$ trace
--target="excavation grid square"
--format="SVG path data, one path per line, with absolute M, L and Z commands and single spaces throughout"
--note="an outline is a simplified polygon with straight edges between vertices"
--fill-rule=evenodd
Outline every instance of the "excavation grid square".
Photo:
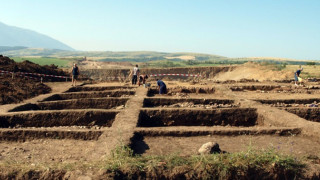
M 172 126 L 213 126 L 217 125 L 226 126 L 228 125 L 233 126 L 253 126 L 258 125 L 258 115 L 256 109 L 250 108 L 228 108 L 224 109 L 204 110 L 189 110 L 183 109 L 163 110 L 165 109 L 149 110 L 145 109 L 140 111 L 140 114 L 138 126 L 141 127 L 149 127 Z

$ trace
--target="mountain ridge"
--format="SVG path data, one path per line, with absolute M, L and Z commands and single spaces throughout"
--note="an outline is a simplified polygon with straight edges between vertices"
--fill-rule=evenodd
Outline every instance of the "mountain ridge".
M 27 29 L 14 26 L 7 25 L 1 22 L 0 23 L 0 46 L 23 46 L 31 48 L 41 48 L 54 49 L 58 49 L 71 51 L 75 50 L 73 48 L 49 36 L 32 30 Z

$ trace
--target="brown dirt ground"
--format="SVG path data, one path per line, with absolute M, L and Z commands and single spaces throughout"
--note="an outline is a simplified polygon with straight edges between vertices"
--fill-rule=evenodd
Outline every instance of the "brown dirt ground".
M 95 141 L 70 140 L 62 139 L 64 140 L 42 139 L 38 140 L 34 140 L 28 141 L 22 143 L 18 142 L 0 142 L 0 162 L 7 162 L 11 161 L 16 162 L 20 162 L 32 164 L 43 164 L 48 163 L 49 165 L 52 161 L 53 164 L 58 162 L 61 163 L 71 163 L 79 161 L 86 161 L 91 160 L 91 155 L 94 150 L 95 146 Z
M 0 75 L 0 104 L 4 104 L 17 103 L 23 101 L 24 99 L 28 99 L 37 96 L 41 94 L 49 93 L 52 89 L 46 85 L 36 81 L 19 77 L 17 77 L 13 79 L 12 78 L 8 76 Z
M 240 108 L 257 108 L 257 112 L 262 116 L 265 123 L 264 127 L 277 127 L 302 128 L 301 134 L 293 136 L 265 135 L 217 136 L 218 135 L 206 136 L 188 136 L 184 137 L 164 136 L 152 137 L 148 135 L 144 136 L 144 145 L 149 147 L 143 155 L 175 153 L 178 152 L 182 155 L 188 155 L 196 153 L 197 149 L 204 143 L 208 141 L 214 141 L 220 144 L 221 149 L 228 152 L 236 152 L 244 150 L 249 146 L 257 148 L 275 148 L 275 150 L 285 154 L 291 154 L 298 157 L 302 157 L 313 156 L 320 157 L 319 151 L 320 145 L 319 139 L 320 133 L 317 133 L 320 127 L 319 123 L 307 121 L 283 110 L 258 103 L 252 100 L 259 99 L 295 99 L 318 98 L 319 90 L 313 90 L 309 93 L 304 91 L 293 93 L 289 92 L 231 91 L 229 86 L 252 85 L 257 84 L 252 82 L 229 84 L 217 84 L 211 81 L 203 81 L 197 82 L 182 82 L 174 81 L 166 82 L 169 88 L 181 87 L 192 88 L 197 87 L 210 88 L 214 87 L 216 92 L 209 94 L 194 94 L 182 93 L 171 95 L 161 95 L 155 94 L 151 97 L 172 98 L 197 98 L 201 99 L 218 98 L 235 100 L 235 103 L 240 103 Z M 0 141 L 0 164 L 4 165 L 10 161 L 15 161 L 16 163 L 27 164 L 34 166 L 33 164 L 44 164 L 53 166 L 59 164 L 77 162 L 86 163 L 103 160 L 120 141 L 129 144 L 136 128 L 140 109 L 142 108 L 143 100 L 147 95 L 145 88 L 141 87 L 136 89 L 137 93 L 131 97 L 123 110 L 116 117 L 114 124 L 96 141 L 71 140 L 63 139 L 41 139 L 31 140 L 24 142 L 14 142 Z M 34 103 L 56 93 L 63 93 L 71 87 L 69 83 L 46 83 L 52 89 L 52 93 L 39 96 L 25 101 L 24 103 Z M 88 85 L 93 87 L 106 86 L 132 86 L 127 83 L 102 83 L 98 84 Z M 1 106 L 0 114 L 6 114 L 7 111 L 23 103 L 15 105 L 5 105 Z M 312 172 L 320 172 L 319 162 L 310 164 Z M 260 82 L 259 85 L 276 85 L 279 83 L 269 82 Z M 156 88 L 155 81 L 152 81 L 152 88 Z M 291 84 L 283 84 L 286 86 L 296 88 Z M 222 125 L 216 129 L 226 129 Z M 165 108 L 157 108 L 159 109 L 166 110 Z M 200 127 L 194 127 L 195 130 Z
M 190 155 L 197 154 L 198 149 L 203 144 L 211 141 L 216 142 L 220 145 L 220 149 L 230 153 L 244 151 L 250 147 L 254 148 L 263 149 L 273 148 L 281 153 L 293 155 L 299 157 L 307 157 L 311 155 L 315 155 L 319 157 L 320 153 L 318 150 L 320 147 L 320 141 L 310 139 L 305 137 L 287 136 L 258 135 L 256 136 L 249 135 L 233 136 L 217 136 L 213 135 L 211 136 L 181 137 L 145 137 L 144 142 L 150 147 L 143 155 L 165 155 L 175 153 L 185 156 L 186 155 Z

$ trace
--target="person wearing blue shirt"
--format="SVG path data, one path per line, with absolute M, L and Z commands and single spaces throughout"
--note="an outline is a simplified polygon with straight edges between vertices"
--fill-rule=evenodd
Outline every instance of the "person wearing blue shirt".
M 159 87 L 159 94 L 166 94 L 167 92 L 166 84 L 161 80 L 157 79 L 157 84 Z
M 303 69 L 302 66 L 301 68 L 297 70 L 294 74 L 295 81 L 295 85 L 298 86 L 297 81 L 298 83 L 298 77 L 300 77 L 300 74 Z M 301 83 L 300 84 L 301 86 Z

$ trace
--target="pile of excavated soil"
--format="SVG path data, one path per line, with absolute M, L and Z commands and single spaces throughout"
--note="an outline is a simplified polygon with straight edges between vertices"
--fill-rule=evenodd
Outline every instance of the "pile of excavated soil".
M 31 79 L 26 78 L 22 76 L 15 75 L 13 80 L 11 74 L 2 74 L 0 77 L 0 104 L 5 104 L 16 103 L 20 102 L 25 99 L 31 98 L 42 94 L 51 92 L 51 88 L 46 85 Z M 29 61 L 24 61 L 20 63 L 17 63 L 11 59 L 7 57 L 0 55 L 0 70 L 8 71 L 13 72 L 24 72 L 44 74 L 64 76 L 67 74 L 53 65 L 49 66 L 47 65 L 43 66 L 33 63 Z M 52 81 L 57 81 L 61 79 L 52 79 Z
M 224 71 L 217 74 L 214 78 L 217 81 L 231 81 L 229 80 L 239 81 L 242 79 L 251 79 L 261 81 L 272 80 L 270 81 L 279 80 L 290 80 L 294 78 L 294 72 L 281 70 L 282 71 L 277 71 L 273 69 L 270 67 L 261 65 L 257 63 L 248 62 L 248 63 L 241 65 L 237 66 L 236 68 L 230 69 L 226 72 Z
M 31 98 L 37 96 L 41 94 L 49 93 L 52 89 L 46 85 L 39 82 L 35 82 L 34 80 L 30 80 L 24 79 L 21 77 L 17 77 L 14 79 L 10 78 L 12 77 L 4 76 L 0 76 L 0 104 L 4 104 L 17 103 L 22 101 L 25 99 Z

